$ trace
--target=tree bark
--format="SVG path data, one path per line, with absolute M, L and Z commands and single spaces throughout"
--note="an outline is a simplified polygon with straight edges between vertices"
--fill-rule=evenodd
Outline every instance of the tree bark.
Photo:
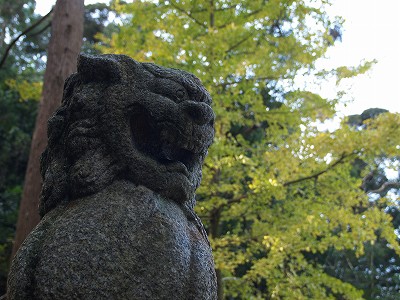
M 31 145 L 29 159 L 25 177 L 24 188 L 20 205 L 15 238 L 13 248 L 12 257 L 13 257 L 26 237 L 39 222 L 40 220 L 38 209 L 39 200 L 42 182 L 39 170 L 39 159 L 47 144 L 47 121 L 61 103 L 64 82 L 67 77 L 76 70 L 76 61 L 82 44 L 83 32 L 84 8 L 84 0 L 57 0 L 52 21 L 52 32 L 48 48 L 47 62 L 43 85 L 42 98 L 40 103 Z
M 220 208 L 214 209 L 211 214 L 210 217 L 210 233 L 211 237 L 215 238 L 219 237 L 220 220 L 221 216 L 221 212 Z M 216 268 L 215 270 L 217 279 L 217 300 L 223 300 L 224 298 L 224 293 L 223 278 L 221 270 Z

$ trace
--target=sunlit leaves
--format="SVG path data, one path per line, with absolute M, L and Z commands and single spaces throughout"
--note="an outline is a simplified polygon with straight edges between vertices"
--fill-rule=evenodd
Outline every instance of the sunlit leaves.
M 365 61 L 361 64 L 358 66 L 354 68 L 344 67 L 340 67 L 336 69 L 338 80 L 337 82 L 344 78 L 350 78 L 358 74 L 362 74 L 366 72 L 378 61 L 374 60 L 371 60 L 373 61 Z
M 42 82 L 29 82 L 26 80 L 21 81 L 17 81 L 13 79 L 8 79 L 10 80 L 6 80 L 6 84 L 7 84 L 9 88 L 18 92 L 20 96 L 20 101 L 35 100 L 39 101 L 41 96 L 42 90 Z
M 213 107 L 216 114 L 216 138 L 205 163 L 202 184 L 197 192 L 197 212 L 205 224 L 209 232 L 219 275 L 219 283 L 224 285 L 226 295 L 239 299 L 361 299 L 362 293 L 349 284 L 328 275 L 316 257 L 334 249 L 351 251 L 358 256 L 363 256 L 365 246 L 383 237 L 398 252 L 398 246 L 389 215 L 382 210 L 384 204 L 372 201 L 361 187 L 363 174 L 354 176 L 352 172 L 356 158 L 371 164 L 379 156 L 394 157 L 399 154 L 400 136 L 400 115 L 387 113 L 367 121 L 358 128 L 343 122 L 340 128 L 331 132 L 319 130 L 316 124 L 332 117 L 337 103 L 343 94 L 338 93 L 335 100 L 325 99 L 312 91 L 295 87 L 295 78 L 307 71 L 322 76 L 332 76 L 339 81 L 366 71 L 373 62 L 367 62 L 356 68 L 344 67 L 329 72 L 314 69 L 314 62 L 324 54 L 333 41 L 329 34 L 330 25 L 341 23 L 340 19 L 328 15 L 320 8 L 330 3 L 322 0 L 310 1 L 279 0 L 263 1 L 194 1 L 171 0 L 167 1 L 135 1 L 127 5 L 120 3 L 115 8 L 124 15 L 120 31 L 109 40 L 103 39 L 108 45 L 102 51 L 127 54 L 136 59 L 184 69 L 198 76 L 213 96 Z

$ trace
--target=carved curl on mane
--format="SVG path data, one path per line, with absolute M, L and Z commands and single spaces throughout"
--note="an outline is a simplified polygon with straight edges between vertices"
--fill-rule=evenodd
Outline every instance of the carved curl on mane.
M 113 161 L 106 155 L 104 145 L 102 145 L 100 119 L 105 104 L 100 101 L 101 95 L 96 84 L 87 84 L 82 74 L 77 73 L 70 76 L 65 82 L 63 100 L 62 105 L 48 121 L 48 145 L 41 158 L 41 173 L 43 180 L 43 184 L 39 209 L 42 216 L 60 203 L 68 203 L 71 198 L 87 195 L 97 191 L 103 185 L 111 183 L 117 170 L 112 168 L 108 170 L 98 169 L 91 169 L 95 160 L 104 160 L 104 166 Z M 85 94 L 84 98 L 79 94 L 84 89 L 90 89 Z M 71 172 L 73 168 L 81 168 L 75 172 Z M 86 95 L 92 95 L 89 100 Z

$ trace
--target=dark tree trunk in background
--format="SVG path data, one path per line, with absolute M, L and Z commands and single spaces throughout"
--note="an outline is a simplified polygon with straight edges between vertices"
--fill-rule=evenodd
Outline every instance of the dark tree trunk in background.
M 211 237 L 216 238 L 220 236 L 219 232 L 221 215 L 221 209 L 214 209 L 212 213 L 211 212 L 210 225 L 210 233 Z M 217 300 L 223 300 L 224 298 L 224 293 L 223 278 L 221 270 L 216 268 L 215 270 L 216 274 L 217 284 Z
M 28 164 L 25 177 L 24 188 L 20 206 L 15 239 L 14 241 L 12 258 L 26 237 L 38 223 L 40 219 L 38 212 L 38 207 L 42 181 L 39 170 L 39 159 L 47 144 L 47 121 L 56 109 L 61 104 L 64 80 L 72 73 L 76 71 L 76 61 L 82 44 L 84 12 L 84 0 L 57 0 L 54 10 L 54 14 L 52 20 L 52 31 L 48 49 L 47 64 L 44 79 L 42 97 L 40 104 L 33 135 Z

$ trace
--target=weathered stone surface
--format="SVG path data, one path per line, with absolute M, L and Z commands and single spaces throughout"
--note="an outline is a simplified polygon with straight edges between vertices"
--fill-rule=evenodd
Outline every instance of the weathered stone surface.
M 41 171 L 44 181 L 41 198 L 40 212 L 43 217 L 40 223 L 24 242 L 13 261 L 8 280 L 8 299 L 216 299 L 216 282 L 211 249 L 201 222 L 194 212 L 194 194 L 201 181 L 201 167 L 214 135 L 214 115 L 210 106 L 211 97 L 196 77 L 183 71 L 137 62 L 124 55 L 104 55 L 95 57 L 81 56 L 78 62 L 78 71 L 66 81 L 62 105 L 50 120 L 48 134 L 49 144 L 41 159 Z

